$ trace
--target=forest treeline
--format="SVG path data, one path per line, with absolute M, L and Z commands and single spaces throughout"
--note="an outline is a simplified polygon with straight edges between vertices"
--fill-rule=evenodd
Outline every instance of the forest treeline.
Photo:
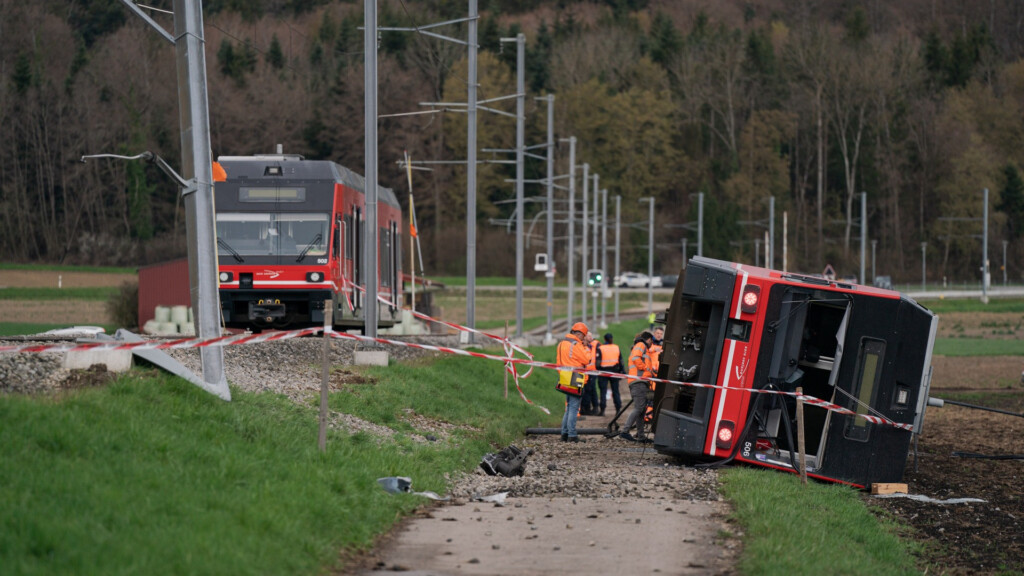
M 776 267 L 781 267 L 784 217 L 789 270 L 817 272 L 828 262 L 843 274 L 857 272 L 861 222 L 875 245 L 878 272 L 906 282 L 920 279 L 923 242 L 929 279 L 974 282 L 980 279 L 983 189 L 989 189 L 989 253 L 995 282 L 1006 249 L 1010 281 L 1024 279 L 1024 4 L 1018 0 L 901 0 L 721 0 L 479 1 L 479 99 L 491 99 L 515 93 L 515 44 L 500 40 L 526 34 L 527 146 L 543 144 L 547 137 L 547 103 L 534 98 L 553 94 L 557 174 L 568 174 L 568 137 L 577 137 L 576 162 L 586 162 L 610 197 L 622 196 L 624 269 L 646 269 L 647 209 L 638 199 L 655 198 L 656 269 L 669 274 L 680 267 L 683 234 L 694 254 L 698 191 L 704 193 L 704 255 L 752 263 L 767 231 L 769 197 L 775 198 Z M 174 166 L 181 165 L 174 49 L 116 0 L 0 1 L 0 261 L 140 265 L 185 255 L 184 210 L 175 185 L 150 164 L 106 160 L 78 162 L 82 154 L 155 152 Z M 278 143 L 288 152 L 333 161 L 363 172 L 363 2 L 322 0 L 206 0 L 204 10 L 213 156 L 272 152 Z M 397 162 L 406 150 L 414 160 L 464 160 L 467 117 L 460 112 L 394 116 L 424 110 L 423 102 L 465 102 L 467 78 L 466 46 L 413 32 L 381 32 L 379 44 L 380 179 L 407 205 L 407 183 Z M 455 164 L 414 173 L 416 209 L 427 274 L 458 275 L 465 271 L 466 169 Z M 514 166 L 484 162 L 478 167 L 478 274 L 509 275 L 514 269 L 514 240 L 505 224 L 512 211 Z M 413 28 L 466 17 L 466 3 L 447 0 L 379 0 L 378 26 Z M 516 145 L 514 118 L 480 111 L 478 148 L 508 150 Z M 566 192 L 559 190 L 556 260 L 564 264 Z M 539 221 L 528 239 L 528 255 L 542 250 L 544 227 Z M 545 162 L 531 158 L 525 169 L 530 181 L 545 177 Z M 434 31 L 465 39 L 465 23 Z M 527 203 L 527 223 L 541 215 L 542 203 Z M 172 30 L 172 16 L 154 10 L 152 18 Z M 504 152 L 479 152 L 480 160 L 510 159 Z M 151 0 L 147 6 L 170 11 L 172 0 Z M 514 99 L 487 105 L 514 112 Z M 544 187 L 531 182 L 526 196 L 544 195 Z M 860 212 L 860 193 L 867 195 L 866 219 Z

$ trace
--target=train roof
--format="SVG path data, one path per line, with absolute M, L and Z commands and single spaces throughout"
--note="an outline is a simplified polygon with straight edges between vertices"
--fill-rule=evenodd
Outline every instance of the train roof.
M 745 273 L 749 276 L 773 281 L 796 282 L 828 289 L 835 289 L 888 298 L 899 298 L 904 297 L 900 292 L 881 288 L 836 280 L 829 280 L 825 278 L 798 273 L 780 271 L 756 266 L 731 262 L 700 256 L 693 256 L 691 262 L 712 268 L 716 268 Z
M 289 180 L 320 181 L 325 180 L 340 182 L 352 189 L 365 193 L 365 177 L 332 161 L 326 160 L 307 160 L 302 155 L 288 154 L 268 154 L 248 156 L 220 156 L 217 161 L 221 164 L 228 176 L 228 181 L 240 179 L 264 179 L 267 166 L 282 166 L 282 178 Z M 378 185 L 378 200 L 397 208 L 401 207 L 392 189 Z

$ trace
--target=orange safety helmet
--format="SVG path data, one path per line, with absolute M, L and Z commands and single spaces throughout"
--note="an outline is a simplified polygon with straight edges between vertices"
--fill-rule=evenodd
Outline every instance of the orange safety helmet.
M 581 332 L 586 335 L 589 331 L 585 323 L 581 322 L 576 322 L 571 328 L 570 332 Z

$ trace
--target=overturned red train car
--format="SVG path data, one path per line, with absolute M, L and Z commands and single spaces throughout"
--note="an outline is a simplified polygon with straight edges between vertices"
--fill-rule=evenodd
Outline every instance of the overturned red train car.
M 362 293 L 368 271 L 377 269 L 379 296 L 388 303 L 401 304 L 401 209 L 392 190 L 378 186 L 377 222 L 367 223 L 363 177 L 331 161 L 307 160 L 298 155 L 280 154 L 217 158 L 215 200 L 219 271 L 219 288 L 223 320 L 227 327 L 251 329 L 288 329 L 323 325 L 325 300 L 331 302 L 334 327 L 363 327 L 365 306 L 378 306 L 379 327 L 388 327 L 400 320 L 401 309 Z M 364 265 L 363 246 L 366 225 L 378 226 L 378 267 Z
M 855 412 L 851 415 L 812 405 L 803 407 L 808 476 L 863 487 L 879 482 L 897 482 L 902 478 L 912 434 L 921 430 L 931 378 L 931 359 L 938 318 L 926 308 L 898 292 L 704 258 L 695 257 L 679 277 L 668 313 L 658 378 L 717 386 L 707 387 L 658 383 L 654 394 L 654 448 L 661 453 L 696 461 L 734 461 L 797 472 L 796 400 L 790 395 L 762 393 L 766 391 L 794 392 L 799 386 L 804 393 Z M 864 415 L 883 418 L 911 429 L 865 420 Z

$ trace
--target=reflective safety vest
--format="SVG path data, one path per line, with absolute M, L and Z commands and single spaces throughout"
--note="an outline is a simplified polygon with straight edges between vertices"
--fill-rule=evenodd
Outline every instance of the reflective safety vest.
M 653 375 L 651 360 L 646 344 L 642 341 L 635 344 L 630 353 L 628 374 L 633 377 L 630 382 L 635 381 L 637 376 L 647 378 L 654 376 Z
M 604 344 L 599 346 L 601 354 L 601 358 L 600 368 L 608 368 L 616 366 L 620 360 L 620 350 L 618 346 L 614 344 Z
M 588 348 L 581 341 L 569 333 L 563 341 L 559 343 L 556 349 L 556 363 L 560 365 L 575 368 L 588 368 L 593 362 L 593 358 Z M 582 375 L 585 382 L 587 378 L 587 375 Z
M 590 361 L 586 368 L 592 370 L 596 369 L 596 360 L 598 344 L 597 340 L 592 340 L 590 346 Z
M 651 357 L 652 371 L 653 373 L 657 373 L 658 368 L 660 364 L 660 355 L 663 350 L 663 344 L 652 344 L 649 350 L 649 353 Z

